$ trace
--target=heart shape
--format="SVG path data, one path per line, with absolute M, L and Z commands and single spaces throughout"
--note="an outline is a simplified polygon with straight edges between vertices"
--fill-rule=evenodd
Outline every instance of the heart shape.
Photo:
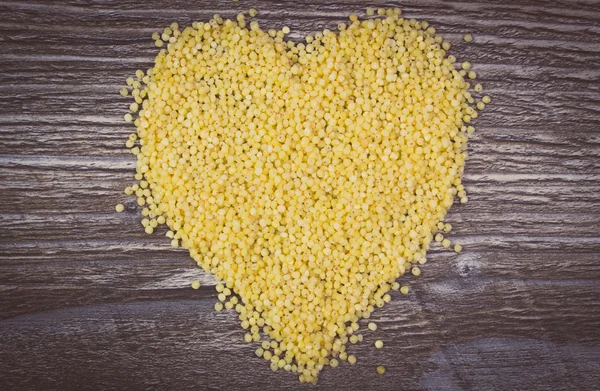
M 168 49 L 162 49 L 148 75 L 139 74 L 146 87 L 134 83 L 134 98 L 143 106 L 135 123 L 141 146 L 132 148 L 137 157 L 137 178 L 142 181 L 135 191 L 148 219 L 142 222 L 150 234 L 157 225 L 167 222 L 174 246 L 183 245 L 199 265 L 227 284 L 218 286 L 221 301 L 234 291 L 239 296 L 225 305 L 238 311 L 248 341 L 259 341 L 261 331 L 269 338 L 256 353 L 270 361 L 272 369 L 284 368 L 300 374 L 300 380 L 314 382 L 324 365 L 337 366 L 338 358 L 346 359 L 345 345 L 359 327 L 357 322 L 388 301 L 391 284 L 409 269 L 417 276 L 434 235 L 458 191 L 462 192 L 461 178 L 466 154 L 466 123 L 477 114 L 469 105 L 468 85 L 446 54 L 447 46 L 427 23 L 401 19 L 398 11 L 388 10 L 385 18 L 360 21 L 353 14 L 348 25 L 340 24 L 338 34 L 328 30 L 307 38 L 304 45 L 284 41 L 284 30 L 263 32 L 255 21 L 248 30 L 243 15 L 233 22 L 216 17 L 208 23 L 195 23 L 181 32 L 175 24 L 156 39 L 157 47 L 169 40 Z

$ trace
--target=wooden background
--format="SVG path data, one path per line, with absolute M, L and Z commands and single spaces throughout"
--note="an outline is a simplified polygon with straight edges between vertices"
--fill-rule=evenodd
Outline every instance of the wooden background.
M 121 121 L 129 101 L 117 92 L 134 70 L 149 67 L 156 51 L 149 36 L 175 20 L 182 25 L 209 18 L 215 11 L 226 17 L 255 6 L 259 11 L 259 21 L 268 28 L 291 26 L 293 39 L 337 23 L 377 1 L 213 1 L 18 0 L 0 3 L 0 389 L 105 390 L 149 389 L 172 390 L 599 390 L 600 382 L 600 1 L 452 1 L 418 0 L 378 3 L 402 8 L 406 16 L 428 20 L 454 44 L 452 51 L 460 60 L 471 60 L 493 102 L 476 121 L 478 131 L 472 139 L 465 177 L 470 203 L 453 207 L 448 218 L 455 228 L 450 238 L 464 244 L 465 250 L 459 255 L 433 247 L 420 279 L 406 279 L 412 290 L 408 296 L 393 295 L 393 301 L 374 315 L 380 329 L 348 349 L 358 356 L 358 365 L 323 370 L 318 386 L 300 385 L 293 374 L 270 371 L 267 363 L 254 357 L 255 345 L 242 343 L 243 333 L 233 312 L 216 313 L 211 309 L 216 299 L 212 277 L 204 275 L 183 251 L 170 248 L 168 238 L 144 235 L 136 204 L 121 192 L 131 181 L 135 161 L 123 145 L 132 129 Z M 114 214 L 114 204 L 125 201 L 127 213 Z M 199 292 L 188 287 L 194 277 L 204 282 Z M 461 42 L 464 33 L 474 34 L 474 44 Z M 374 339 L 384 340 L 384 350 L 373 349 Z M 385 376 L 375 374 L 375 365 L 386 365 Z

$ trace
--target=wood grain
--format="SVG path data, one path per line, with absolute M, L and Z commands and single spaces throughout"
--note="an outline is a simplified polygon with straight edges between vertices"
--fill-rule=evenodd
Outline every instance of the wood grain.
M 364 13 L 364 1 L 212 1 L 26 0 L 0 4 L 0 390 L 74 390 L 173 389 L 220 390 L 424 390 L 600 390 L 600 2 L 596 0 L 524 1 L 372 1 L 368 5 L 400 6 L 407 17 L 427 20 L 452 42 L 454 56 L 471 61 L 493 103 L 476 121 L 478 131 L 470 142 L 464 182 L 471 202 L 453 207 L 448 217 L 454 228 L 451 238 L 465 245 L 460 256 L 434 246 L 419 280 L 405 278 L 411 289 L 409 296 L 394 294 L 392 302 L 373 314 L 380 326 L 377 332 L 365 334 L 365 342 L 348 348 L 359 357 L 358 366 L 324 370 L 317 387 L 300 385 L 293 375 L 273 372 L 253 354 L 255 346 L 243 343 L 243 332 L 232 312 L 214 313 L 214 279 L 196 268 L 184 251 L 171 249 L 166 239 L 142 233 L 138 207 L 120 191 L 131 182 L 135 161 L 123 145 L 132 128 L 121 122 L 128 101 L 117 93 L 125 78 L 137 69 L 151 66 L 155 51 L 149 35 L 175 20 L 183 25 L 219 14 L 228 18 L 253 6 L 259 10 L 259 22 L 268 28 L 290 26 L 295 41 L 307 33 L 334 27 L 351 12 Z M 197 292 L 189 288 L 190 280 L 199 278 L 204 285 Z M 112 213 L 117 202 L 125 202 L 126 214 Z M 475 43 L 465 44 L 461 38 L 467 31 L 475 36 Z M 386 348 L 376 351 L 371 343 L 382 338 Z M 383 377 L 374 372 L 377 364 L 389 369 Z

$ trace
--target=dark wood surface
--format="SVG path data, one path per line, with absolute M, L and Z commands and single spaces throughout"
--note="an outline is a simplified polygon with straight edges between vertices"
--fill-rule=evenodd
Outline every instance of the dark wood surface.
M 187 389 L 208 390 L 598 390 L 600 385 L 600 1 L 454 1 L 414 0 L 398 2 L 212 1 L 28 0 L 0 3 L 0 390 L 40 389 L 65 390 Z M 196 268 L 184 251 L 171 249 L 166 237 L 144 235 L 135 203 L 121 192 L 132 180 L 134 160 L 123 145 L 132 128 L 121 122 L 129 101 L 117 94 L 125 79 L 137 69 L 150 67 L 156 51 L 149 36 L 175 20 L 182 25 L 209 18 L 215 11 L 226 17 L 255 6 L 259 11 L 259 21 L 268 28 L 290 26 L 292 40 L 326 27 L 333 28 L 349 14 L 377 4 L 402 6 L 405 16 L 428 20 L 453 43 L 452 55 L 471 61 L 493 102 L 476 121 L 478 131 L 471 141 L 464 180 L 471 202 L 453 207 L 447 220 L 455 226 L 451 238 L 466 247 L 460 256 L 433 246 L 421 278 L 403 279 L 412 289 L 408 296 L 393 295 L 393 301 L 374 314 L 380 329 L 348 349 L 359 357 L 358 365 L 323 370 L 318 386 L 300 385 L 293 374 L 270 371 L 267 363 L 254 357 L 255 345 L 243 343 L 243 333 L 233 312 L 214 313 L 214 279 Z M 198 292 L 189 288 L 189 282 L 198 277 L 204 285 Z M 125 201 L 127 213 L 114 214 L 114 204 Z M 476 42 L 468 45 L 461 40 L 464 33 L 473 33 Z M 376 364 L 388 367 L 385 376 L 375 374 Z M 373 349 L 374 339 L 384 340 L 384 350 Z

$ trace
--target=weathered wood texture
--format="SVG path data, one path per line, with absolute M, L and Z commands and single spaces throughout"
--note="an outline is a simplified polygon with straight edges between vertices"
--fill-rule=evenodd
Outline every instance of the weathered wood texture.
M 0 390 L 36 389 L 291 390 L 313 389 L 328 390 L 600 390 L 600 1 L 454 1 L 414 0 L 398 2 L 326 1 L 319 2 L 258 0 L 251 2 L 78 0 L 62 2 L 31 0 L 0 3 Z M 460 60 L 470 59 L 493 102 L 476 122 L 478 130 L 471 142 L 465 178 L 470 204 L 454 206 L 448 218 L 455 228 L 451 237 L 466 247 L 460 256 L 434 247 L 420 280 L 406 279 L 412 291 L 374 314 L 381 327 L 362 344 L 348 348 L 360 358 L 357 366 L 323 370 L 318 387 L 300 385 L 291 374 L 275 373 L 253 355 L 255 346 L 242 343 L 243 333 L 233 313 L 214 313 L 214 280 L 196 268 L 183 251 L 170 249 L 167 239 L 143 234 L 135 204 L 120 192 L 132 179 L 133 159 L 123 145 L 130 128 L 121 121 L 128 102 L 117 93 L 125 78 L 137 69 L 150 66 L 155 52 L 149 35 L 174 20 L 183 25 L 218 13 L 227 17 L 253 6 L 260 10 L 259 21 L 268 27 L 291 26 L 293 39 L 326 27 L 334 28 L 348 13 L 379 4 L 402 6 L 406 16 L 427 19 L 454 44 L 452 51 Z M 187 287 L 193 277 L 204 281 L 199 292 Z M 113 213 L 115 203 L 125 201 L 128 213 Z M 465 44 L 461 38 L 467 31 L 475 35 L 475 43 Z M 373 349 L 372 342 L 380 337 L 387 345 L 381 350 Z M 379 377 L 373 368 L 381 363 L 389 370 Z

